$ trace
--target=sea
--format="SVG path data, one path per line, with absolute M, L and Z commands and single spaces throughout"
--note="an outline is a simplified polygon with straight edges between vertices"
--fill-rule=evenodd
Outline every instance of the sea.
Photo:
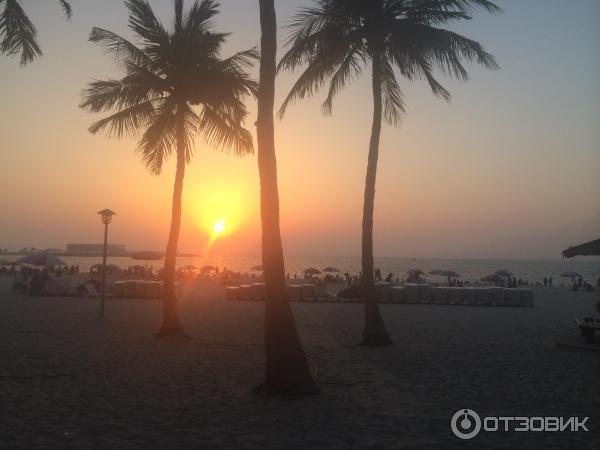
M 534 282 L 542 282 L 545 277 L 553 277 L 555 284 L 562 282 L 566 285 L 569 280 L 560 276 L 567 271 L 574 271 L 582 275 L 583 279 L 595 285 L 600 277 L 600 258 L 585 258 L 550 260 L 504 260 L 480 259 L 400 258 L 388 257 L 384 258 L 375 258 L 375 266 L 381 270 L 383 277 L 392 272 L 394 278 L 406 278 L 408 270 L 419 269 L 428 274 L 424 277 L 432 281 L 443 281 L 443 279 L 427 273 L 433 269 L 452 270 L 460 274 L 463 280 L 475 281 L 498 270 L 507 270 L 514 273 L 515 277 Z M 358 274 L 361 270 L 361 257 L 311 257 L 289 256 L 285 258 L 285 271 L 292 277 L 296 276 L 301 277 L 305 269 L 312 268 L 322 270 L 326 267 L 335 267 L 342 273 Z M 177 267 L 195 266 L 198 270 L 207 265 L 216 266 L 221 270 L 225 269 L 243 273 L 251 272 L 253 267 L 262 263 L 260 257 L 225 257 L 208 256 L 204 257 L 177 257 Z M 152 266 L 155 271 L 163 266 L 163 261 L 141 261 L 126 257 L 109 256 L 107 263 L 116 265 L 122 268 L 135 265 Z M 93 256 L 60 256 L 69 265 L 79 264 L 81 271 L 87 271 L 94 265 L 102 262 L 102 258 Z

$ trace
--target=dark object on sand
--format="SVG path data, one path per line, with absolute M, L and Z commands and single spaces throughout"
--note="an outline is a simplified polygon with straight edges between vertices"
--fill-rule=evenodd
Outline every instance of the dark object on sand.
M 568 258 L 579 256 L 585 256 L 600 255 L 600 239 L 596 239 L 576 246 L 572 246 L 562 252 L 563 257 Z

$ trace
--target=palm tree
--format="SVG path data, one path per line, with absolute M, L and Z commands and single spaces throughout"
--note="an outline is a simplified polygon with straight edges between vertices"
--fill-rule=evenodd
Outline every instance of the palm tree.
M 479 43 L 441 27 L 451 22 L 471 19 L 471 12 L 479 7 L 493 13 L 501 10 L 493 3 L 486 0 L 317 0 L 315 7 L 302 9 L 290 25 L 291 31 L 287 44 L 291 47 L 280 62 L 279 69 L 293 69 L 308 64 L 280 108 L 280 117 L 292 101 L 312 95 L 329 80 L 328 94 L 322 108 L 325 113 L 331 113 L 333 98 L 352 78 L 360 75 L 367 64 L 371 65 L 374 108 L 364 195 L 362 230 L 362 257 L 363 291 L 365 303 L 365 322 L 363 334 L 363 345 L 387 345 L 392 343 L 384 325 L 377 302 L 373 266 L 373 217 L 377 166 L 382 119 L 392 126 L 398 125 L 401 115 L 405 110 L 404 98 L 396 77 L 394 66 L 407 80 L 426 79 L 434 95 L 450 100 L 450 93 L 434 78 L 433 71 L 437 66 L 443 73 L 464 81 L 468 80 L 468 73 L 463 65 L 463 61 L 476 62 L 489 69 L 498 69 L 493 56 L 485 51 Z
M 274 140 L 274 125 L 273 116 L 276 68 L 276 14 L 273 0 L 259 0 L 261 31 L 261 46 L 260 79 L 258 97 L 257 140 L 259 169 L 261 192 L 262 246 L 263 271 L 266 287 L 265 330 L 265 351 L 266 355 L 265 374 L 265 382 L 260 391 L 266 395 L 289 393 L 296 395 L 313 394 L 317 392 L 310 373 L 306 357 L 301 345 L 294 318 L 290 305 L 286 286 L 283 253 L 279 220 L 279 205 L 276 158 Z
M 125 71 L 125 76 L 118 80 L 92 81 L 84 92 L 81 107 L 92 112 L 116 110 L 113 114 L 92 124 L 89 129 L 93 133 L 104 131 L 110 136 L 122 137 L 143 132 L 137 148 L 143 161 L 152 173 L 160 174 L 167 158 L 175 151 L 176 167 L 170 232 L 166 251 L 164 273 L 163 320 L 158 337 L 183 335 L 177 312 L 177 300 L 174 286 L 176 255 L 181 219 L 181 203 L 185 166 L 192 156 L 194 135 L 201 134 L 207 143 L 225 151 L 233 151 L 237 156 L 253 152 L 252 135 L 243 126 L 247 111 L 242 101 L 246 95 L 256 95 L 257 83 L 249 78 L 244 69 L 252 66 L 257 54 L 255 50 L 244 51 L 225 59 L 220 59 L 220 49 L 228 34 L 211 32 L 210 21 L 218 12 L 218 4 L 211 0 L 196 1 L 187 14 L 183 13 L 183 0 L 175 0 L 175 18 L 172 30 L 167 31 L 155 16 L 146 0 L 130 0 L 125 2 L 129 12 L 129 26 L 142 41 L 139 47 L 110 31 L 94 28 L 90 35 L 90 40 L 106 47 Z
M 23 66 L 32 61 L 37 56 L 41 56 L 42 52 L 37 41 L 37 30 L 21 6 L 19 0 L 0 0 L 0 7 L 4 2 L 4 8 L 0 13 L 0 53 L 10 56 L 16 55 L 20 53 L 20 65 Z M 63 10 L 66 18 L 70 20 L 72 13 L 72 9 L 70 3 L 65 0 L 59 0 L 59 3 Z

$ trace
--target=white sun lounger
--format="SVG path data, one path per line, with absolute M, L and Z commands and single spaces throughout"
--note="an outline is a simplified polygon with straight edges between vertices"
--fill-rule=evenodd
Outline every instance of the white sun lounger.
M 432 300 L 434 304 L 447 304 L 448 300 L 448 292 L 446 288 L 444 287 L 432 287 L 431 291 L 432 293 Z
M 405 288 L 401 286 L 392 286 L 390 289 L 390 301 L 393 303 L 405 303 L 406 299 L 406 295 Z

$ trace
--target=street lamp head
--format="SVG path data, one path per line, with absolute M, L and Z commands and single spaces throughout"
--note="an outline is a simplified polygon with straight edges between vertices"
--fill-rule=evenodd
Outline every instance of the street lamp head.
M 117 214 L 115 212 L 109 209 L 105 209 L 100 211 L 96 214 L 102 215 L 101 216 L 102 223 L 107 225 L 111 223 L 112 219 L 112 216 Z

